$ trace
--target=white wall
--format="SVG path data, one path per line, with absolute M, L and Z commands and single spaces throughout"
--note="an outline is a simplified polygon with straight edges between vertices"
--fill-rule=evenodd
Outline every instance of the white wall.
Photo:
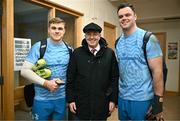
M 166 86 L 166 90 L 169 91 L 178 92 L 179 84 L 179 55 L 180 39 L 180 21 L 170 21 L 172 22 L 168 22 L 154 23 L 142 24 L 140 25 L 141 27 L 154 32 L 166 32 L 166 60 L 168 68 L 168 76 Z M 168 59 L 168 43 L 171 42 L 178 42 L 178 58 L 174 60 L 170 59 Z
M 132 2 L 135 6 L 136 11 L 140 19 L 142 19 L 142 18 L 146 20 L 147 19 L 153 19 L 162 18 L 171 17 L 180 16 L 180 0 L 138 0 L 140 1 L 136 0 L 136 1 L 134 0 L 134 3 L 132 0 Z
M 116 13 L 117 9 L 107 0 L 49 0 L 51 1 L 61 5 L 75 10 L 80 12 L 84 14 L 83 21 L 83 26 L 91 22 L 94 22 L 101 26 L 103 30 L 104 22 L 107 22 L 116 26 L 117 26 L 117 36 L 119 35 L 120 31 L 117 15 Z M 102 34 L 103 36 L 103 32 L 102 30 Z M 83 32 L 82 33 L 83 35 Z

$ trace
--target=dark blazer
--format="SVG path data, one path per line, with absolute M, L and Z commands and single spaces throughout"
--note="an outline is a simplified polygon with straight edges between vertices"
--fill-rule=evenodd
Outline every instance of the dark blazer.
M 107 44 L 104 38 L 99 39 L 100 48 L 95 57 L 89 50 L 88 45 L 85 39 L 82 42 L 82 46 L 74 50 L 73 54 L 72 54 L 68 68 L 67 76 L 66 93 L 67 101 L 68 103 L 75 102 L 77 110 L 76 111 L 76 116 L 81 119 L 86 120 L 95 120 L 99 119 L 100 120 L 105 119 L 108 117 L 109 109 L 109 102 L 111 101 L 117 104 L 118 94 L 118 81 L 119 77 L 118 66 L 115 55 L 113 50 L 107 47 Z

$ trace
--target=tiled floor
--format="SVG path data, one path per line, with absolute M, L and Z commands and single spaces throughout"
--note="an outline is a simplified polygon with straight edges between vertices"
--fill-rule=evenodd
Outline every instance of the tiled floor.
M 180 121 L 180 96 L 165 96 L 164 101 L 164 117 L 166 121 L 171 121 L 173 120 Z M 16 111 L 16 120 L 30 120 L 30 114 L 28 112 L 24 111 L 18 111 L 20 110 Z M 111 116 L 111 117 L 108 118 L 108 121 L 116 121 L 118 120 L 117 115 L 117 109 L 116 109 Z
M 179 120 L 180 121 L 180 96 L 166 96 L 165 100 L 163 101 L 165 102 L 164 105 L 164 116 L 166 120 Z
M 117 107 L 115 110 L 108 119 L 108 121 L 117 121 L 118 119 L 118 114 Z
M 180 96 L 165 96 L 164 101 L 164 117 L 165 121 L 171 121 L 173 120 L 180 121 Z M 111 116 L 111 117 L 108 118 L 108 121 L 117 121 L 118 119 L 117 115 L 118 115 L 117 109 L 116 109 Z

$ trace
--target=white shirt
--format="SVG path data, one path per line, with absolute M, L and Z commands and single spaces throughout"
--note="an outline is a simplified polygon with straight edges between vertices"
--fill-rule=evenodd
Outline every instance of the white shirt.
M 89 47 L 89 50 L 92 52 L 93 49 L 97 49 L 96 50 L 94 53 L 95 56 L 100 49 L 100 45 L 98 43 L 97 47 L 93 48 Z

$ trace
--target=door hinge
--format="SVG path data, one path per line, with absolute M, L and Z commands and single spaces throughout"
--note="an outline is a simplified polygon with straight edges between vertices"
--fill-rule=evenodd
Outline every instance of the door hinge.
M 3 85 L 3 78 L 4 77 L 0 76 L 0 85 Z

